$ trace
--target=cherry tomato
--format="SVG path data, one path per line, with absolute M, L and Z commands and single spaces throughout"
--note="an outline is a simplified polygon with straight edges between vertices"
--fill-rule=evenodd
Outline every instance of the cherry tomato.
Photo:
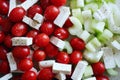
M 68 18 L 64 25 L 64 27 L 68 28 L 73 26 L 73 24 L 70 20 L 69 18 Z
M 27 0 L 25 0 L 20 0 L 20 2 L 23 2 Z
M 39 72 L 38 76 L 38 80 L 52 80 L 54 76 L 54 74 L 53 74 L 51 69 L 49 68 L 44 68 Z
M 106 76 L 102 75 L 103 76 L 98 76 L 97 75 L 96 80 L 108 80 L 110 79 Z
M 52 5 L 50 6 L 48 6 L 45 11 L 44 14 L 45 19 L 51 21 L 52 21 L 57 17 L 59 13 L 59 9 L 56 7 Z
M 20 80 L 37 80 L 37 76 L 35 72 L 31 71 L 27 71 L 22 75 L 22 79 Z
M 21 80 L 21 75 L 16 75 L 14 76 L 13 76 L 11 80 Z
M 36 30 L 30 30 L 27 34 L 26 36 L 29 37 L 33 38 L 33 39 L 37 36 L 39 32 Z
M 5 37 L 5 35 L 3 31 L 0 31 L 0 43 L 2 43 Z
M 52 44 L 50 43 L 45 47 L 45 51 L 48 57 L 50 58 L 54 58 L 58 53 L 58 48 Z
M 4 17 L 0 16 L 0 26 L 3 22 L 3 18 Z
M 40 0 L 40 4 L 43 10 L 45 10 L 50 4 L 50 0 Z
M 33 59 L 38 62 L 44 60 L 46 57 L 46 55 L 44 51 L 40 50 L 35 50 L 33 54 Z
M 2 61 L 0 64 L 0 74 L 5 74 L 9 73 L 10 69 L 9 67 L 9 63 L 6 61 Z
M 9 48 L 12 48 L 12 36 L 11 35 L 7 35 L 4 40 L 4 45 Z
M 0 60 L 7 60 L 7 55 L 6 57 L 7 51 L 3 46 L 0 46 Z
M 57 56 L 56 57 L 56 61 L 60 63 L 68 64 L 69 62 L 69 58 L 70 60 L 68 53 L 64 52 L 59 52 Z
M 47 35 L 43 33 L 39 34 L 35 37 L 35 44 L 40 47 L 46 47 L 49 43 L 49 39 L 48 35 Z
M 26 58 L 30 53 L 30 48 L 26 46 L 17 46 L 13 48 L 12 52 L 14 57 L 20 59 Z
M 72 64 L 76 64 L 80 61 L 82 60 L 82 53 L 79 51 L 73 51 L 70 56 L 70 60 Z
M 70 42 L 71 45 L 74 50 L 84 50 L 85 48 L 85 43 L 82 39 L 78 38 L 72 38 Z
M 41 32 L 46 33 L 44 34 L 51 35 L 52 34 L 55 28 L 55 25 L 50 22 L 44 22 L 40 28 Z
M 103 74 L 105 71 L 105 67 L 103 63 L 101 62 L 96 62 L 98 63 L 93 63 L 92 66 L 94 74 L 95 75 L 103 75 Z
M 0 0 L 0 14 L 7 15 L 9 10 L 9 5 L 8 1 L 4 0 Z
M 62 28 L 56 28 L 54 32 L 54 35 L 59 38 L 63 40 L 67 39 L 69 37 L 69 33 L 66 29 Z
M 23 17 L 25 16 L 26 12 L 24 9 L 25 8 L 19 7 L 14 8 L 12 11 L 11 11 L 9 15 L 9 19 L 13 22 L 18 22 L 22 21 Z
M 58 7 L 62 6 L 66 4 L 67 0 L 51 0 L 51 3 L 56 6 Z
M 23 59 L 19 62 L 18 67 L 18 68 L 23 71 L 27 71 L 31 69 L 33 66 L 33 64 L 32 60 L 25 58 L 26 59 Z
M 14 26 L 13 26 L 11 31 L 13 35 L 19 37 L 25 35 L 27 33 L 28 27 L 25 23 L 21 22 L 16 23 Z
M 37 5 L 34 5 L 28 9 L 28 16 L 32 18 L 33 18 L 36 13 L 42 14 L 42 9 L 39 5 L 35 4 Z

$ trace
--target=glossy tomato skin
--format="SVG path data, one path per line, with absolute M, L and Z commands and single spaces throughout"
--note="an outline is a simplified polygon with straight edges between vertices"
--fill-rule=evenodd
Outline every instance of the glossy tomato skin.
M 44 51 L 40 50 L 35 50 L 33 54 L 33 59 L 38 62 L 44 60 L 46 57 L 46 55 Z
M 56 6 L 50 5 L 52 6 L 48 6 L 45 11 L 44 14 L 45 19 L 49 21 L 53 21 L 58 15 L 59 14 L 59 10 Z
M 4 0 L 0 0 L 0 14 L 5 15 L 7 15 L 9 10 L 9 5 L 8 1 Z
M 18 22 L 22 21 L 23 17 L 25 16 L 26 12 L 24 9 L 25 8 L 19 7 L 14 8 L 12 11 L 11 11 L 9 15 L 9 19 L 13 22 Z
M 28 11 L 27 15 L 31 18 L 33 18 L 34 17 L 36 13 L 42 14 L 42 8 L 38 5 L 36 4 L 34 5 L 28 9 Z
M 83 52 L 77 51 L 76 50 L 72 52 L 70 56 L 70 60 L 72 64 L 76 64 L 80 61 L 82 60 L 82 53 Z
M 5 35 L 3 31 L 0 31 L 0 43 L 2 43 L 4 41 Z
M 11 32 L 13 35 L 18 37 L 22 36 L 26 34 L 28 30 L 28 26 L 24 23 L 23 22 L 19 22 L 17 23 L 12 27 Z
M 51 3 L 56 6 L 58 7 L 62 6 L 66 4 L 67 0 L 51 0 Z
M 94 75 L 103 75 L 103 74 L 105 71 L 105 67 L 103 63 L 101 62 L 96 62 L 98 63 L 93 63 L 92 66 L 92 70 L 93 68 Z
M 22 59 L 18 64 L 18 68 L 23 71 L 28 71 L 29 70 L 33 67 L 33 63 L 32 60 L 25 58 L 26 59 Z
M 0 64 L 0 74 L 5 74 L 9 73 L 10 70 L 8 61 L 2 61 Z
M 75 37 L 76 38 L 72 38 L 70 42 L 71 45 L 74 50 L 84 50 L 85 48 L 85 43 L 82 39 Z
M 50 4 L 50 0 L 40 0 L 40 4 L 43 10 L 45 10 Z
M 67 39 L 69 36 L 69 31 L 68 33 L 67 29 L 61 28 L 56 28 L 54 32 L 54 35 L 59 38 L 63 40 Z
M 45 34 L 45 33 L 41 33 L 36 36 L 34 41 L 37 46 L 42 47 L 46 47 L 49 43 L 50 40 L 49 39 L 48 35 Z
M 31 71 L 26 71 L 22 76 L 21 80 L 37 80 L 37 76 L 35 72 Z
M 34 30 L 30 30 L 27 34 L 26 36 L 29 37 L 33 38 L 33 39 L 38 35 L 39 31 L 32 29 Z
M 96 80 L 108 80 L 110 79 L 106 76 L 102 75 L 103 76 L 98 76 L 97 75 Z
M 44 68 L 39 72 L 38 76 L 38 80 L 52 80 L 54 76 L 54 74 L 53 74 L 51 69 L 49 68 Z
M 4 40 L 4 45 L 9 48 L 12 48 L 12 36 L 11 35 L 7 35 Z
M 44 22 L 40 28 L 40 31 L 48 35 L 51 35 L 53 32 L 55 28 L 55 25 L 53 23 L 49 22 Z
M 13 48 L 12 52 L 14 57 L 19 59 L 23 59 L 27 57 L 30 53 L 30 48 L 26 46 L 17 46 Z
M 56 61 L 60 63 L 67 64 L 68 64 L 70 59 L 68 53 L 64 52 L 59 52 L 57 56 L 56 57 Z
M 3 46 L 0 46 L 0 60 L 7 60 L 7 55 L 6 57 L 7 51 Z

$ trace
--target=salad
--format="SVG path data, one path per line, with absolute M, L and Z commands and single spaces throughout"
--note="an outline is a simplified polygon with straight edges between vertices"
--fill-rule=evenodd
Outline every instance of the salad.
M 120 10 L 120 0 L 0 0 L 0 28 L 1 26 L 0 35 L 0 76 L 1 74 L 0 80 L 109 80 L 112 75 L 114 77 L 119 76 L 116 68 L 120 68 Z

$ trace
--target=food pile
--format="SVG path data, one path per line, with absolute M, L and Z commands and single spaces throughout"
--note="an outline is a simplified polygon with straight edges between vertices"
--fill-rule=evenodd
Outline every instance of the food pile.
M 0 35 L 0 76 L 1 74 L 0 80 L 10 80 L 8 79 L 15 80 L 109 80 L 109 76 L 117 76 L 118 72 L 115 69 L 120 67 L 120 11 L 119 0 L 62 0 L 0 0 L 0 28 L 1 26 Z

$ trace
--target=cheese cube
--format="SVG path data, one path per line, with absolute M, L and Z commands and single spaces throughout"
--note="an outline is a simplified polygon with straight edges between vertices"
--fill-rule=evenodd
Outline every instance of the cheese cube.
M 52 36 L 50 39 L 50 42 L 56 46 L 61 49 L 63 49 L 65 45 L 65 42 L 60 39 L 56 37 Z
M 4 76 L 0 78 L 0 80 L 8 80 L 12 78 L 13 77 L 12 73 L 9 73 Z
M 53 73 L 57 73 L 62 72 L 62 73 L 70 75 L 72 70 L 72 65 L 70 64 L 66 64 L 58 63 L 54 63 L 52 68 L 53 72 Z
M 10 69 L 11 72 L 17 70 L 17 64 L 11 52 L 10 52 L 8 53 L 7 54 L 7 58 L 9 63 Z
M 27 10 L 36 3 L 39 1 L 37 0 L 26 0 L 26 1 L 19 5 L 18 6 L 22 7 L 26 10 Z
M 115 41 L 111 42 L 112 46 L 118 50 L 120 50 L 120 43 L 117 42 L 119 41 L 113 40 Z
M 120 68 L 120 51 L 118 50 L 116 50 L 114 56 L 115 61 L 116 65 Z
M 8 17 L 10 13 L 16 6 L 16 0 L 10 0 L 9 4 L 9 8 Z
M 44 61 L 40 61 L 39 64 L 40 69 L 41 68 L 48 67 L 52 67 L 55 62 L 55 60 L 46 60 Z
M 31 27 L 37 30 L 39 30 L 39 29 L 41 25 L 41 24 L 37 22 L 26 16 L 24 16 L 22 21 L 27 24 Z
M 44 17 L 40 14 L 36 13 L 34 17 L 33 18 L 34 20 L 41 24 L 43 23 L 44 19 Z
M 60 12 L 57 17 L 54 21 L 54 25 L 55 24 L 60 27 L 63 27 L 64 24 L 68 18 L 70 14 L 70 8 L 68 7 L 63 6 L 61 7 L 60 8 Z
M 15 46 L 28 46 L 32 44 L 32 38 L 22 37 L 13 37 L 12 40 L 12 45 Z
M 84 73 L 87 66 L 87 64 L 85 62 L 79 61 L 71 77 L 73 80 L 81 80 L 82 79 L 83 73 Z
M 91 77 L 89 78 L 83 80 L 97 80 L 96 77 Z
M 59 80 L 66 80 L 66 75 L 60 72 L 61 73 L 58 73 L 55 77 Z

